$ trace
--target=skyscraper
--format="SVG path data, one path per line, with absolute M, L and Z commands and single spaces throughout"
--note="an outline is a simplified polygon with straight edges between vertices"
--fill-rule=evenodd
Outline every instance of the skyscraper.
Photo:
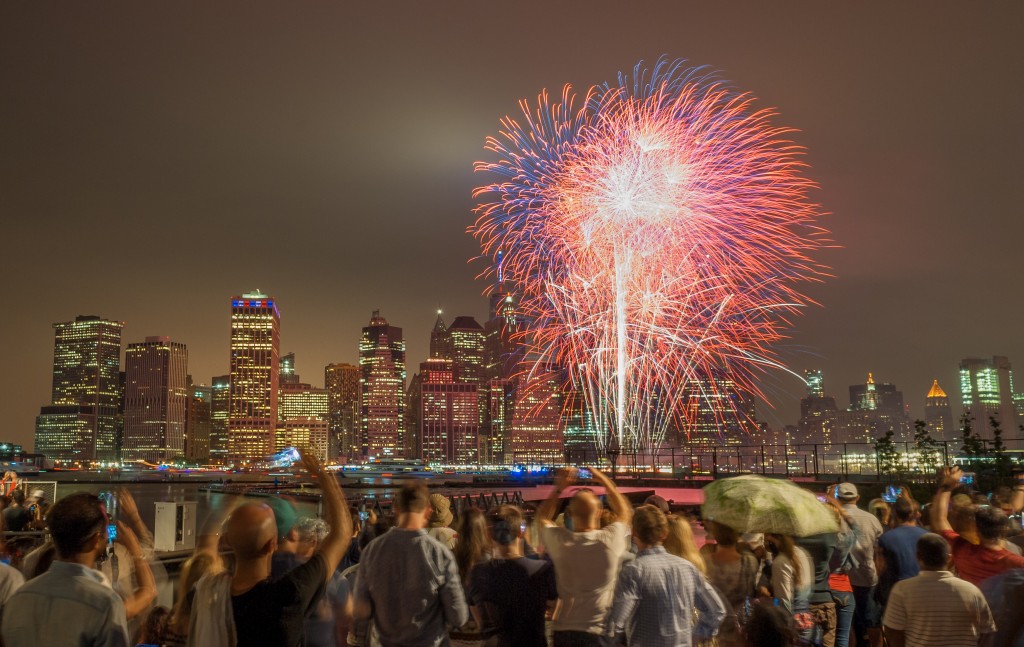
M 232 298 L 231 310 L 230 397 L 228 423 L 229 445 L 228 460 L 236 464 L 246 464 L 261 460 L 274 452 L 275 444 L 274 439 L 278 416 L 279 373 L 280 369 L 279 344 L 280 315 L 275 301 L 265 294 L 255 292 Z
M 504 442 L 511 429 L 519 383 L 517 371 L 525 356 L 525 346 L 520 338 L 525 326 L 522 316 L 517 312 L 517 297 L 499 280 L 492 290 L 489 300 L 489 318 L 484 327 L 484 377 L 487 385 L 483 393 L 486 397 L 485 407 L 487 413 L 481 432 L 482 463 L 496 464 L 505 462 Z
M 401 328 L 389 325 L 379 311 L 374 311 L 369 326 L 363 328 L 360 346 L 362 440 L 361 449 L 364 457 L 400 456 L 404 453 L 405 397 L 406 368 L 405 363 L 405 344 Z
M 1004 356 L 994 356 L 991 360 L 972 358 L 963 359 L 960 364 L 960 385 L 963 408 L 974 420 L 973 428 L 982 438 L 992 438 L 992 431 L 989 418 L 994 418 L 1001 426 L 1005 438 L 1015 436 L 1017 422 L 1012 368 L 1009 359 Z
M 142 460 L 156 462 L 166 462 L 185 455 L 186 408 L 190 395 L 188 389 L 188 355 L 186 346 L 167 337 L 151 336 L 141 342 L 129 344 L 125 354 L 125 396 L 122 459 L 126 461 Z
M 681 442 L 695 445 L 732 444 L 740 445 L 749 443 L 751 434 L 759 428 L 755 418 L 753 399 L 738 389 L 734 381 L 726 377 L 709 377 L 701 379 L 690 379 L 682 389 L 682 404 L 684 408 L 684 415 L 681 421 Z M 651 408 L 653 415 L 659 415 L 656 402 Z
M 301 383 L 282 384 L 279 399 L 279 420 L 276 434 L 275 449 L 280 450 L 289 447 L 309 447 L 322 460 L 327 460 L 329 447 L 329 390 Z
M 429 358 L 434 359 L 440 359 L 449 357 L 450 351 L 448 345 L 448 328 L 442 318 L 442 312 L 438 309 L 436 321 L 430 335 L 429 354 Z
M 824 397 L 823 376 L 821 370 L 814 369 L 816 370 L 805 370 L 805 379 L 808 397 Z
M 796 427 L 796 440 L 801 443 L 829 445 L 834 442 L 841 441 L 837 434 L 839 411 L 834 397 L 825 395 L 823 376 L 821 370 L 809 370 L 804 372 L 807 387 L 806 396 L 801 399 L 801 416 Z
M 358 366 L 345 363 L 335 363 L 325 366 L 325 387 L 328 392 L 330 433 L 328 450 L 331 459 L 340 455 L 350 459 L 361 453 L 360 379 L 361 373 Z
M 106 320 L 96 316 L 78 316 L 74 321 L 53 324 L 55 332 L 51 404 L 42 408 L 36 422 L 35 451 L 55 461 L 117 461 L 116 442 L 120 401 L 120 359 L 122 322 Z
M 926 397 L 925 410 L 925 421 L 931 436 L 936 440 L 955 440 L 958 435 L 954 422 L 951 409 L 947 395 L 935 379 Z
M 280 385 L 291 384 L 297 384 L 301 382 L 300 377 L 295 371 L 295 353 L 289 353 L 282 356 L 279 362 L 279 381 Z
M 456 381 L 452 359 L 430 359 L 420 365 L 420 392 L 418 396 L 420 403 L 419 421 L 420 457 L 427 462 L 464 465 L 479 463 L 479 429 L 478 384 Z
M 210 463 L 217 465 L 228 465 L 229 440 L 228 423 L 230 408 L 230 375 L 212 377 L 211 386 L 211 418 L 210 445 Z
M 877 383 L 869 372 L 866 382 L 862 384 L 851 385 L 849 389 L 850 405 L 847 411 L 839 416 L 839 436 L 836 440 L 849 443 L 862 443 L 871 444 L 891 430 L 896 441 L 905 441 L 911 439 L 911 425 L 907 414 L 902 392 L 898 391 L 895 385 L 890 383 Z
M 185 456 L 187 460 L 201 465 L 211 463 L 210 455 L 212 424 L 212 387 L 194 384 L 190 375 L 188 381 L 189 386 L 186 410 L 185 443 Z
M 521 464 L 536 463 L 552 464 L 564 461 L 563 431 L 564 377 L 561 368 L 552 364 L 532 363 L 523 366 L 511 423 L 503 443 L 504 462 Z

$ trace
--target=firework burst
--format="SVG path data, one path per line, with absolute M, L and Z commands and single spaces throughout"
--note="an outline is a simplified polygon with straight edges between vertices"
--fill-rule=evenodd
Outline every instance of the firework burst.
M 568 85 L 557 100 L 542 92 L 535 105 L 521 101 L 522 118 L 504 118 L 499 136 L 488 138 L 486 147 L 496 159 L 476 163 L 476 170 L 496 178 L 476 191 L 478 220 L 470 229 L 490 262 L 488 273 L 498 272 L 520 291 L 532 358 L 564 367 L 593 410 L 603 438 L 614 436 L 623 447 L 650 448 L 660 443 L 669 424 L 693 415 L 681 396 L 688 384 L 708 384 L 709 377 L 726 376 L 747 393 L 756 393 L 756 377 L 767 368 L 782 368 L 772 350 L 793 314 L 807 301 L 795 288 L 801 281 L 821 278 L 823 269 L 810 258 L 823 245 L 825 232 L 814 224 L 821 214 L 806 194 L 815 184 L 804 176 L 799 148 L 787 139 L 788 130 L 771 125 L 772 111 L 755 108 L 752 96 L 735 93 L 706 72 L 663 60 L 649 71 L 639 64 L 631 75 L 619 75 L 617 82 L 592 88 L 580 99 Z

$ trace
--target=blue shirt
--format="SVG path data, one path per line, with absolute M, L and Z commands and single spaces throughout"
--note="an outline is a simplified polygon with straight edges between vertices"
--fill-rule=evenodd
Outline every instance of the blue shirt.
M 918 539 L 928 531 L 918 526 L 899 526 L 883 532 L 877 543 L 884 551 L 885 565 L 887 574 L 894 577 L 892 581 L 901 581 L 919 575 L 919 566 L 916 555 L 916 547 Z
M 47 572 L 27 582 L 10 598 L 3 610 L 2 635 L 7 647 L 127 647 L 129 643 L 124 604 L 98 571 L 79 564 L 55 560 Z
M 354 593 L 355 612 L 357 619 L 368 611 L 382 647 L 437 647 L 450 644 L 446 626 L 460 627 L 468 620 L 469 612 L 454 557 L 450 550 L 424 531 L 394 528 L 375 539 L 364 550 L 359 563 Z M 359 623 L 354 633 L 360 644 L 369 644 Z
M 622 566 L 618 579 L 609 624 L 609 633 L 616 636 L 626 633 L 629 644 L 647 647 L 691 647 L 691 632 L 701 639 L 713 637 L 726 614 L 724 605 L 702 574 L 687 560 L 668 553 L 659 545 L 640 551 L 636 559 Z M 698 614 L 698 624 L 695 631 L 691 624 L 694 607 Z

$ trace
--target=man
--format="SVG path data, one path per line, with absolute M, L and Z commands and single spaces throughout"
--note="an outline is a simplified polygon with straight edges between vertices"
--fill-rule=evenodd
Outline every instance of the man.
M 305 647 L 332 647 L 345 644 L 351 613 L 352 603 L 347 580 L 341 576 L 340 567 L 332 573 L 324 595 L 316 602 L 305 623 Z M 297 554 L 300 564 L 313 557 L 318 547 L 326 538 L 330 531 L 330 527 L 324 520 L 316 518 L 304 518 L 299 521 L 296 528 L 298 533 Z
M 425 529 L 432 511 L 427 487 L 421 480 L 406 484 L 395 497 L 394 505 L 398 515 L 397 527 L 371 541 L 362 553 L 356 578 L 354 598 L 354 614 L 355 624 L 350 641 L 360 645 L 369 645 L 367 633 L 372 625 L 382 647 L 436 647 L 450 645 L 446 626 L 460 627 L 468 621 L 469 613 L 455 560 L 450 550 L 428 534 Z
M 919 569 L 916 554 L 917 540 L 928 532 L 918 525 L 919 507 L 916 502 L 901 495 L 889 508 L 898 526 L 885 531 L 879 540 L 876 558 L 876 566 L 879 573 L 878 598 L 883 608 L 894 583 L 917 576 Z
M 269 497 L 266 501 L 267 505 L 273 510 L 277 535 L 277 548 L 271 560 L 271 578 L 276 580 L 302 563 L 297 554 L 299 549 L 298 516 L 294 506 L 290 501 L 277 497 Z
M 856 647 L 881 647 L 880 607 L 875 599 L 874 592 L 878 579 L 875 561 L 875 545 L 884 531 L 877 518 L 869 512 L 860 509 L 857 505 L 860 498 L 858 490 L 852 483 L 840 483 L 836 488 L 836 498 L 841 502 L 843 510 L 847 513 L 857 538 L 851 554 L 858 565 L 847 573 L 854 592 L 855 606 L 853 628 L 856 634 Z
M 21 490 L 14 490 L 11 496 L 11 504 L 2 511 L 3 526 L 6 531 L 15 532 L 22 532 L 28 530 L 28 526 L 33 520 L 33 516 L 24 505 L 25 501 L 25 493 Z
M 57 554 L 56 559 L 45 573 L 27 582 L 10 599 L 3 610 L 2 633 L 6 647 L 36 647 L 42 645 L 57 647 L 126 647 L 129 643 L 124 603 L 94 567 L 99 554 L 107 547 L 107 517 L 100 499 L 90 493 L 75 493 L 60 500 L 52 508 L 49 515 L 49 529 Z M 118 524 L 118 535 L 131 532 L 124 525 Z
M 303 463 L 318 482 L 330 531 L 308 561 L 275 580 L 271 580 L 271 559 L 277 548 L 277 528 L 273 510 L 264 503 L 250 503 L 234 508 L 226 523 L 225 539 L 235 556 L 235 574 L 207 575 L 197 583 L 190 624 L 188 644 L 194 647 L 227 647 L 257 645 L 272 645 L 276 647 L 298 647 L 302 644 L 304 620 L 321 594 L 344 554 L 351 539 L 351 521 L 343 495 L 335 477 L 326 471 L 317 459 L 302 452 Z
M 614 598 L 615 582 L 622 556 L 629 548 L 627 525 L 632 517 L 632 508 L 613 483 L 596 468 L 589 468 L 595 480 L 604 487 L 613 521 L 601 529 L 600 523 L 602 508 L 600 500 L 588 488 L 577 491 L 570 500 L 567 515 L 571 520 L 572 530 L 555 524 L 554 520 L 562 492 L 576 481 L 577 472 L 573 467 L 557 472 L 552 493 L 538 510 L 537 521 L 540 527 L 540 538 L 554 565 L 559 601 L 554 618 L 554 647 L 587 647 L 600 645 L 606 629 L 607 614 Z
M 919 575 L 897 583 L 891 591 L 883 622 L 886 640 L 890 647 L 972 647 L 978 645 L 981 635 L 996 630 L 989 607 L 980 591 L 976 586 L 954 576 L 947 568 L 950 556 L 950 548 L 944 537 L 928 532 L 918 539 L 916 554 L 920 569 Z
M 473 568 L 469 588 L 474 608 L 480 612 L 482 634 L 490 639 L 487 644 L 499 647 L 548 647 L 545 632 L 545 613 L 558 600 L 553 567 L 547 560 L 525 558 L 522 548 L 523 515 L 517 507 L 504 505 L 489 514 L 489 532 L 494 544 L 494 558 Z
M 635 560 L 624 565 L 618 578 L 612 610 L 608 623 L 608 634 L 617 638 L 626 635 L 626 645 L 644 647 L 690 647 L 692 632 L 699 640 L 713 637 L 726 614 L 725 606 L 702 574 L 688 561 L 666 552 L 662 544 L 668 533 L 668 521 L 663 512 L 653 505 L 643 505 L 634 512 L 632 535 L 639 551 Z M 698 624 L 695 631 L 691 626 L 694 608 L 697 612 Z
M 933 499 L 930 511 L 932 530 L 950 542 L 955 567 L 960 577 L 977 586 L 987 578 L 1013 568 L 1024 568 L 1024 558 L 1005 550 L 1003 540 L 1010 523 L 1002 510 L 989 506 L 977 506 L 973 515 L 980 544 L 973 544 L 954 531 L 948 520 L 948 510 L 952 491 L 960 486 L 961 469 L 945 467 L 940 471 L 937 491 Z

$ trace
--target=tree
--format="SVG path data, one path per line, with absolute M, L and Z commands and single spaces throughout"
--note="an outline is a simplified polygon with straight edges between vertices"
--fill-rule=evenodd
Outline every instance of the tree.
M 978 434 L 973 431 L 973 417 L 966 410 L 960 419 L 961 425 L 961 433 L 963 441 L 961 451 L 965 456 L 969 465 L 974 469 L 977 459 L 984 454 L 984 443 Z
M 891 481 L 894 476 L 898 474 L 900 465 L 900 456 L 894 438 L 894 433 L 891 428 L 881 437 L 876 439 L 874 445 L 880 475 L 888 475 Z
M 998 480 L 1004 479 L 1010 476 L 1012 466 L 1010 457 L 1006 453 L 1006 448 L 1003 439 L 1003 433 L 999 420 L 993 416 L 989 416 L 989 422 L 993 437 L 991 451 L 994 464 L 995 474 Z
M 914 435 L 913 439 L 918 457 L 918 463 L 921 472 L 931 475 L 940 467 L 942 453 L 939 442 L 933 439 L 930 435 L 927 423 L 922 420 L 918 419 L 914 421 Z

